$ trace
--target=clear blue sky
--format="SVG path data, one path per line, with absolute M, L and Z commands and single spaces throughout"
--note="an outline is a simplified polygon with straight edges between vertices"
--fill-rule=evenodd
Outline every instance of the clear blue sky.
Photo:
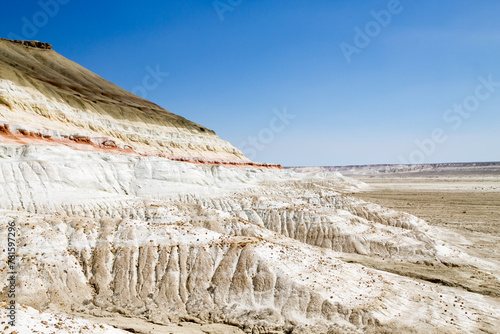
M 167 109 L 214 130 L 222 138 L 243 149 L 253 160 L 288 165 L 334 165 L 413 162 L 500 161 L 500 85 L 484 84 L 484 79 L 500 83 L 500 2 L 443 0 L 339 1 L 330 0 L 304 1 L 241 0 L 201 1 L 113 1 L 42 0 L 34 1 L 5 2 L 2 6 L 0 37 L 18 36 L 52 43 L 56 51 L 126 89 L 144 94 L 149 99 Z M 149 69 L 162 71 L 156 86 L 152 77 L 146 82 L 155 89 L 141 90 Z M 284 108 L 294 119 L 275 119 L 276 109 L 283 113 Z M 461 113 L 453 109 L 455 104 L 467 109 Z M 371 14 L 378 13 L 379 21 Z

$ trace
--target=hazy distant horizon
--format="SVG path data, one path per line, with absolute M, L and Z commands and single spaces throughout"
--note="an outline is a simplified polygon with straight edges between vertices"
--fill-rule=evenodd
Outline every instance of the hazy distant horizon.
M 419 164 L 408 164 L 411 165 L 443 165 L 466 164 L 489 164 L 500 165 L 500 161 L 477 161 L 473 162 L 434 162 Z M 351 167 L 374 166 L 391 166 L 406 165 L 404 164 L 364 164 L 360 165 L 334 165 L 312 166 L 282 166 L 285 168 L 293 168 L 298 167 L 296 168 L 305 167 Z

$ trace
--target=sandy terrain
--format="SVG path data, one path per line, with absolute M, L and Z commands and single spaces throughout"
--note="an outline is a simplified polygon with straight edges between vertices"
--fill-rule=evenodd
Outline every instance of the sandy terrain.
M 472 172 L 462 173 L 424 172 L 426 173 L 393 173 L 370 175 L 349 175 L 370 185 L 370 187 L 354 196 L 394 209 L 415 215 L 425 220 L 439 231 L 442 238 L 469 254 L 500 265 L 500 174 L 494 172 L 477 174 Z M 378 262 L 360 257 L 353 257 L 352 261 L 366 264 L 383 270 L 453 286 L 459 286 L 467 290 L 497 297 L 500 297 L 500 286 L 498 273 L 481 271 L 470 267 L 439 267 L 379 261 Z

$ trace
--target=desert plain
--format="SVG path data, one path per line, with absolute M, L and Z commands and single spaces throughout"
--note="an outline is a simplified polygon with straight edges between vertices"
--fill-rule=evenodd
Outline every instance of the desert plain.
M 357 197 L 395 210 L 409 213 L 423 219 L 442 233 L 441 238 L 454 245 L 470 255 L 500 264 L 500 165 L 495 165 L 489 168 L 476 167 L 472 164 L 467 168 L 442 167 L 437 169 L 410 172 L 360 173 L 353 170 L 344 174 L 370 185 L 361 192 L 353 195 Z M 382 262 L 360 261 L 378 268 L 451 286 L 458 286 L 464 289 L 500 298 L 500 281 L 492 275 L 470 267 L 439 267 L 410 265 Z

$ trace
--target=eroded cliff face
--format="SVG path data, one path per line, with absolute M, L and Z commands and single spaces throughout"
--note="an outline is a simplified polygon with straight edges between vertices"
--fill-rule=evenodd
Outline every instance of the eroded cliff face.
M 153 103 L 124 90 L 53 51 L 46 43 L 14 41 L 0 39 L 0 124 L 3 129 L 0 133 L 0 142 L 24 144 L 58 144 L 86 150 L 103 150 L 164 156 L 170 159 L 203 163 L 246 164 L 251 162 L 237 149 L 227 142 L 220 139 L 213 131 L 170 112 Z
M 432 229 L 423 220 L 355 199 L 345 194 L 364 185 L 335 173 L 311 174 L 279 170 L 239 169 L 189 164 L 160 158 L 77 151 L 58 146 L 2 145 L 0 149 L 1 238 L 6 238 L 7 221 L 15 221 L 19 235 L 19 267 L 18 302 L 42 310 L 61 312 L 73 311 L 96 315 L 120 314 L 161 324 L 182 320 L 231 324 L 253 333 L 287 332 L 302 333 L 343 333 L 385 330 L 428 333 L 493 331 L 494 324 L 499 322 L 498 311 L 500 304 L 496 299 L 458 289 L 387 273 L 342 260 L 342 254 L 353 254 L 415 263 L 488 266 L 439 240 Z M 1 267 L 0 288 L 5 295 L 6 269 Z M 1 266 L 5 266 L 6 253 L 0 253 Z

